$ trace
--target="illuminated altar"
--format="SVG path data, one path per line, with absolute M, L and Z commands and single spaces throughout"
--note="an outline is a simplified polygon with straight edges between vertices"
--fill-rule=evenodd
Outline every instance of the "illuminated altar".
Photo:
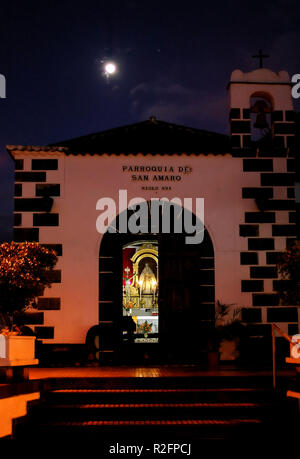
M 141 336 L 145 336 L 142 341 L 147 341 L 147 335 L 152 335 L 148 342 L 153 342 L 153 337 L 158 335 L 158 247 L 155 241 L 148 242 L 142 241 L 129 244 L 123 247 L 123 316 L 131 316 L 135 324 L 135 334 L 136 338 L 135 342 L 141 342 Z M 156 338 L 155 342 L 159 341 Z

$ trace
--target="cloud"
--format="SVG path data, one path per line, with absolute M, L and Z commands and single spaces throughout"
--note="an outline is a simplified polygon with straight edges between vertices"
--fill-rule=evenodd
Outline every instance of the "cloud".
M 213 94 L 197 89 L 190 89 L 179 83 L 175 82 L 171 82 L 166 79 L 160 79 L 152 83 L 148 82 L 142 82 L 130 90 L 131 108 L 131 113 L 136 117 L 143 120 L 155 115 L 159 119 L 166 121 L 193 126 L 205 129 L 215 129 L 217 127 L 223 132 L 227 132 L 227 115 L 228 111 L 227 102 L 227 95 L 223 88 L 217 92 Z
M 186 88 L 180 84 L 176 83 L 168 83 L 166 80 L 162 79 L 157 81 L 152 84 L 144 82 L 138 85 L 130 90 L 130 96 L 135 97 L 142 94 L 151 94 L 157 96 L 171 96 L 180 97 L 184 96 L 185 97 L 193 95 L 193 90 Z

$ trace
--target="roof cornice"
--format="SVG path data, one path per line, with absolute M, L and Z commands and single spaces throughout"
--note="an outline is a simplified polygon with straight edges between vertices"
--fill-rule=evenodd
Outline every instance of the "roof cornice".
M 68 150 L 68 147 L 56 146 L 43 146 L 23 145 L 6 145 L 7 152 L 8 151 L 43 151 L 64 152 Z

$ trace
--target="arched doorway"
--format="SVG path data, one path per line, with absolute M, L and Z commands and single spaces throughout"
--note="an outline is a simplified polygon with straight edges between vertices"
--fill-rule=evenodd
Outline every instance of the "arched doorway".
M 186 244 L 185 233 L 175 233 L 173 228 L 169 234 L 163 233 L 105 233 L 101 241 L 99 259 L 99 355 L 103 360 L 108 356 L 124 362 L 141 362 L 146 356 L 159 363 L 169 362 L 180 363 L 200 362 L 207 348 L 209 328 L 214 320 L 215 287 L 214 264 L 214 248 L 208 232 L 205 228 L 203 242 L 199 244 Z M 154 289 L 142 290 L 141 273 L 147 264 L 148 273 L 153 283 L 158 282 Z M 145 340 L 139 326 L 146 321 L 152 323 L 152 329 Z M 128 324 L 132 320 L 131 315 L 136 325 L 133 336 L 129 336 Z M 151 265 L 151 251 L 155 260 L 156 249 L 158 261 L 157 270 L 153 259 Z M 128 315 L 125 310 L 124 303 L 132 305 Z M 129 253 L 124 264 L 124 248 Z M 129 279 L 131 283 L 130 289 L 125 286 Z M 143 258 L 142 250 L 146 250 Z M 146 247 L 151 249 L 148 254 Z M 127 263 L 130 258 L 131 264 Z

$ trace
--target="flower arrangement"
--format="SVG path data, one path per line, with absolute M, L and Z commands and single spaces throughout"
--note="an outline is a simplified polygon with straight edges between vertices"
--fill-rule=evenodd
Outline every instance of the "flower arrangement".
M 150 333 L 152 329 L 152 325 L 154 324 L 150 323 L 146 320 L 146 321 L 140 324 L 139 329 L 145 334 Z
M 128 303 L 123 304 L 124 309 L 127 311 L 128 311 L 134 307 L 132 306 L 134 306 L 132 302 L 128 302 Z
M 17 326 L 13 325 L 11 330 L 8 326 L 7 326 L 1 329 L 0 330 L 0 334 L 1 334 L 5 336 L 18 336 L 22 334 L 21 330 Z

